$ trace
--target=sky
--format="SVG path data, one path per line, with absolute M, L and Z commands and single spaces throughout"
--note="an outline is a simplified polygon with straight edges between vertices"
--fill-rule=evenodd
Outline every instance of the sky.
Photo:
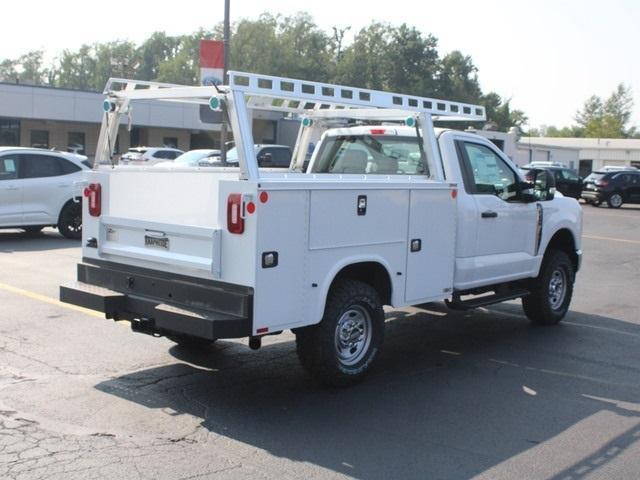
M 632 123 L 640 126 L 640 1 L 636 0 L 543 0 L 531 1 L 475 0 L 435 1 L 387 0 L 383 1 L 311 0 L 307 2 L 284 0 L 231 0 L 231 22 L 243 18 L 255 18 L 262 12 L 289 15 L 302 10 L 310 13 L 320 27 L 330 32 L 332 26 L 351 27 L 352 34 L 373 21 L 385 21 L 394 24 L 406 23 L 438 38 L 441 55 L 457 49 L 474 58 L 483 92 L 494 91 L 511 100 L 512 107 L 523 110 L 529 118 L 529 126 L 551 125 L 562 126 L 573 124 L 575 112 L 591 94 L 607 97 L 620 82 L 625 83 L 633 89 L 635 107 Z M 58 0 L 54 2 L 35 1 L 9 2 L 3 5 L 3 24 L 0 30 L 0 59 L 13 58 L 32 49 L 44 49 L 48 58 L 53 58 L 64 49 L 77 49 L 81 44 L 125 39 L 140 43 L 154 31 L 164 31 L 175 35 L 193 32 L 200 27 L 208 28 L 223 20 L 224 0 L 165 2 L 138 0 L 134 2 L 101 4 L 89 1 Z

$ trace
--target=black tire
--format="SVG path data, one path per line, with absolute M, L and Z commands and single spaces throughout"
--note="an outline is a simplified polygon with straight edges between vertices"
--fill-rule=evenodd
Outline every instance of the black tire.
M 622 206 L 623 202 L 623 198 L 622 194 L 618 192 L 613 192 L 615 193 L 610 194 L 608 198 L 607 199 L 607 203 L 610 208 L 619 208 Z
M 296 330 L 297 353 L 303 367 L 315 378 L 325 385 L 336 387 L 344 387 L 361 381 L 370 369 L 380 352 L 384 335 L 384 314 L 381 302 L 375 289 L 369 285 L 357 280 L 345 279 L 337 282 L 329 293 L 323 318 L 319 324 Z
M 26 234 L 30 236 L 40 234 L 40 233 L 44 227 L 45 226 L 26 226 L 21 228 L 26 232 Z
M 81 239 L 82 233 L 82 208 L 80 202 L 69 201 L 64 206 L 60 214 L 57 226 L 60 233 L 67 238 L 76 240 Z
M 203 350 L 207 348 L 213 344 L 216 340 L 209 340 L 191 336 L 185 335 L 176 334 L 174 335 L 167 335 L 167 338 L 182 347 L 189 350 Z
M 554 250 L 546 254 L 538 277 L 531 281 L 530 288 L 531 294 L 522 298 L 522 303 L 525 314 L 533 324 L 542 325 L 554 325 L 560 322 L 567 313 L 572 296 L 575 274 L 573 265 L 565 252 Z

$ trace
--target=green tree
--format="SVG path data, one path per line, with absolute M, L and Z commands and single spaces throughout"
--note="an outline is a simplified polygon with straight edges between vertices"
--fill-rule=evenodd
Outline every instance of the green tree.
M 585 128 L 588 124 L 593 118 L 598 117 L 602 115 L 603 106 L 602 99 L 595 95 L 591 95 L 585 102 L 582 109 L 576 112 L 575 119 L 579 126 Z
M 381 23 L 373 23 L 363 28 L 356 34 L 352 43 L 344 49 L 339 63 L 336 69 L 336 82 L 342 84 L 365 88 L 381 90 L 391 87 L 385 73 L 389 71 L 390 58 L 389 49 L 391 41 L 391 26 Z
M 625 137 L 624 125 L 621 123 L 620 119 L 612 115 L 606 114 L 594 118 L 588 122 L 584 130 L 585 137 L 594 138 L 621 138 Z
M 230 69 L 345 84 L 358 87 L 401 92 L 416 95 L 485 104 L 489 120 L 502 130 L 525 123 L 527 118 L 522 111 L 512 109 L 509 101 L 492 92 L 484 95 L 480 87 L 477 69 L 470 56 L 454 51 L 440 57 L 436 38 L 406 24 L 396 26 L 386 23 L 374 22 L 358 31 L 350 43 L 345 42 L 345 34 L 351 27 L 335 28 L 329 33 L 319 28 L 311 16 L 305 13 L 284 17 L 263 12 L 257 19 L 241 19 L 232 26 Z M 197 84 L 199 79 L 199 43 L 201 39 L 221 39 L 223 24 L 215 24 L 211 30 L 201 29 L 190 34 L 172 37 L 163 32 L 156 32 L 139 45 L 119 40 L 82 46 L 76 50 L 64 50 L 48 68 L 44 66 L 42 52 L 30 52 L 16 59 L 5 59 L 0 62 L 0 79 L 58 86 L 69 88 L 101 91 L 109 77 L 123 77 L 183 84 Z M 628 121 L 629 99 L 628 90 L 620 87 L 611 99 L 592 110 L 623 118 L 623 125 Z
M 159 66 L 173 58 L 178 52 L 180 42 L 180 38 L 167 36 L 164 32 L 154 32 L 149 38 L 142 43 L 138 49 L 137 55 L 140 62 L 137 72 L 141 79 L 149 80 L 158 78 L 159 72 Z
M 473 103 L 477 102 L 482 96 L 482 92 L 479 84 L 476 65 L 475 67 L 470 56 L 466 56 L 458 51 L 453 51 L 444 56 L 440 62 L 437 93 L 440 97 L 462 102 Z
M 494 91 L 482 96 L 480 103 L 485 105 L 487 121 L 493 123 L 496 128 L 501 131 L 505 131 L 514 126 L 521 129 L 528 119 L 522 110 L 515 110 L 511 108 L 510 99 L 504 99 Z
M 92 88 L 92 78 L 94 74 L 96 63 L 92 46 L 87 45 L 82 45 L 76 53 L 68 50 L 64 50 L 59 58 L 57 67 L 54 67 L 54 86 L 76 89 L 83 89 L 87 90 Z
M 575 118 L 578 124 L 583 129 L 585 137 L 610 138 L 626 138 L 635 134 L 635 127 L 629 127 L 633 106 L 632 94 L 631 89 L 623 84 L 619 84 L 609 97 L 603 101 L 600 97 L 593 95 L 587 99 L 581 110 L 578 111 Z
M 17 64 L 17 60 L 8 59 L 4 59 L 0 64 L 0 81 L 7 82 L 14 82 L 18 80 Z
M 438 87 L 437 80 L 439 65 L 439 59 L 437 49 L 437 39 L 431 35 L 424 35 L 415 28 L 403 24 L 390 30 L 390 41 L 387 55 L 390 59 L 384 64 L 390 90 L 409 94 L 429 96 L 436 96 Z

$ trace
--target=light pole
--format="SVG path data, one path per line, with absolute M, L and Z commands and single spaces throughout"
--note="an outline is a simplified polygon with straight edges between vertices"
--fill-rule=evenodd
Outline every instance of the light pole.
M 223 84 L 228 84 L 227 74 L 229 65 L 230 51 L 229 53 L 230 38 L 230 0 L 225 0 L 224 20 L 223 31 Z M 221 136 L 221 159 L 223 163 L 226 163 L 226 156 L 227 152 L 226 143 L 227 135 L 226 112 L 222 115 Z

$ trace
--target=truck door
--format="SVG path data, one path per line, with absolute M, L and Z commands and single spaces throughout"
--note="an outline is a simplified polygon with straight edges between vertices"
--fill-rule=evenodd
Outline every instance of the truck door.
M 520 179 L 516 172 L 501 156 L 497 151 L 487 145 L 464 140 L 457 143 L 466 194 L 472 197 L 475 205 L 477 219 L 476 226 L 475 247 L 472 251 L 473 267 L 468 270 L 466 278 L 467 282 L 480 285 L 500 282 L 523 276 L 523 273 L 533 271 L 539 210 L 536 203 L 523 203 L 516 200 L 516 187 Z

